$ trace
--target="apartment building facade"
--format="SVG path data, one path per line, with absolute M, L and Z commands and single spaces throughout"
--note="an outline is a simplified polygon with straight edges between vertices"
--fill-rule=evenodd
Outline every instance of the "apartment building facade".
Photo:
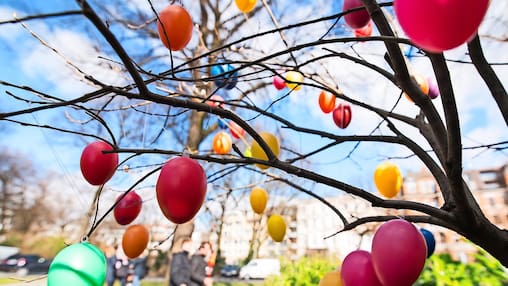
M 258 240 L 259 248 L 253 254 L 257 257 L 278 257 L 283 256 L 290 259 L 296 259 L 304 255 L 317 254 L 333 255 L 339 258 L 343 258 L 352 251 L 358 249 L 370 250 L 373 235 L 379 224 L 373 223 L 360 226 L 350 231 L 336 234 L 342 227 L 341 219 L 332 209 L 316 199 L 301 199 L 295 199 L 288 205 L 283 208 L 282 214 L 285 218 L 288 227 L 285 238 L 282 243 L 275 243 L 268 236 L 266 228 L 266 220 L 269 214 L 259 217 L 249 209 L 241 210 L 236 209 L 228 212 L 224 223 L 221 241 L 221 251 L 227 263 L 237 263 L 247 257 L 252 239 Z M 470 187 L 481 208 L 489 219 L 495 224 L 503 228 L 508 228 L 508 165 L 503 167 L 466 171 L 464 178 Z M 425 170 L 418 172 L 410 172 L 405 175 L 402 189 L 397 199 L 416 201 L 438 207 L 442 206 L 444 201 L 438 186 L 430 173 Z M 436 253 L 449 253 L 456 259 L 467 261 L 477 251 L 476 247 L 454 232 L 438 226 L 418 224 L 434 233 L 436 240 Z M 416 214 L 411 211 L 401 211 L 373 208 L 368 202 L 349 195 L 341 195 L 336 197 L 327 198 L 328 202 L 344 214 L 349 222 L 359 217 L 391 214 L 396 215 L 405 215 Z M 255 230 L 259 233 L 256 237 L 252 235 Z M 258 225 L 254 226 L 254 221 L 258 221 Z

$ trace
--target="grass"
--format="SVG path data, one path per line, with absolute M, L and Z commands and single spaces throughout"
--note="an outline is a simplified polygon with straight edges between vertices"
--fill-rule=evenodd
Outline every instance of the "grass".
M 0 285 L 11 284 L 15 282 L 14 280 L 7 278 L 0 278 Z

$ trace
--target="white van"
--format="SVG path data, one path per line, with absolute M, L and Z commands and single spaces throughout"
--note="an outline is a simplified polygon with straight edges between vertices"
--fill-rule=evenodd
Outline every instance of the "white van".
M 248 264 L 242 267 L 239 274 L 239 278 L 242 279 L 260 278 L 263 279 L 271 275 L 280 275 L 280 263 L 278 259 L 268 258 L 261 258 L 259 259 L 255 259 L 251 260 Z

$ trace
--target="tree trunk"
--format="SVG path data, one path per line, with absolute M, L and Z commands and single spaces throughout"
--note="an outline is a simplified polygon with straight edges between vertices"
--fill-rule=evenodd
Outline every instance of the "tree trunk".
M 486 219 L 481 219 L 478 223 L 478 219 L 475 225 L 470 222 L 463 222 L 463 228 L 465 231 L 462 235 L 485 250 L 497 259 L 498 259 L 503 266 L 508 267 L 508 231 L 497 227 Z

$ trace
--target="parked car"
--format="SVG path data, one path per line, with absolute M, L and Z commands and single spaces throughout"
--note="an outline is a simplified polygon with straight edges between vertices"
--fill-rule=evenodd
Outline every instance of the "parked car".
M 35 274 L 47 273 L 48 272 L 51 261 L 37 255 L 14 254 L 16 255 L 12 255 L 0 262 L 0 271 L 9 272 L 15 272 L 20 275 Z
M 238 276 L 242 279 L 246 279 L 257 278 L 263 279 L 271 275 L 280 275 L 280 263 L 278 259 L 268 258 L 264 258 L 260 259 L 255 259 L 251 260 L 248 264 L 242 267 Z
M 235 277 L 239 275 L 240 267 L 237 265 L 225 265 L 221 270 L 220 272 L 221 276 L 228 277 Z

